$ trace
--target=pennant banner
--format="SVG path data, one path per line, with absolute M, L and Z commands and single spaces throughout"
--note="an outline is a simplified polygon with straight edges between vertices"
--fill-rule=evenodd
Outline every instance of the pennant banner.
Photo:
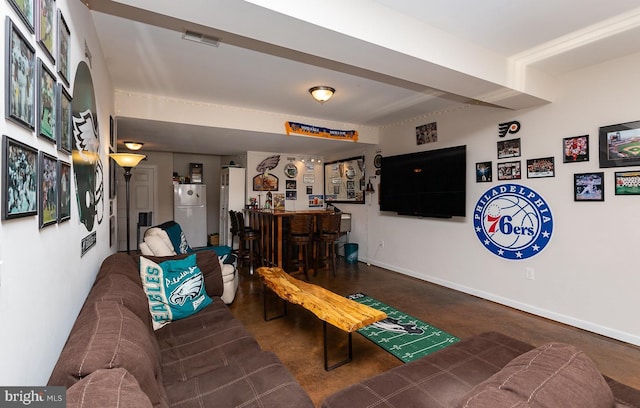
M 285 125 L 287 135 L 294 134 L 299 134 L 309 136 L 343 140 L 349 140 L 357 142 L 358 138 L 358 132 L 354 130 L 337 130 L 320 127 L 298 123 L 292 122 L 286 122 Z

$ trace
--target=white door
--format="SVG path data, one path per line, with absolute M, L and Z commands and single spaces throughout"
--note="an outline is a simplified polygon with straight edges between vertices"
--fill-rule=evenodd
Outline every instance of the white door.
M 130 250 L 135 251 L 138 247 L 137 240 L 138 232 L 137 228 L 138 216 L 139 212 L 152 212 L 155 226 L 155 167 L 149 167 L 139 166 L 132 169 L 132 176 L 130 182 Z M 117 181 L 118 225 L 118 251 L 127 251 L 126 222 L 126 187 L 123 169 L 118 167 Z M 140 240 L 148 227 L 141 227 L 140 232 Z

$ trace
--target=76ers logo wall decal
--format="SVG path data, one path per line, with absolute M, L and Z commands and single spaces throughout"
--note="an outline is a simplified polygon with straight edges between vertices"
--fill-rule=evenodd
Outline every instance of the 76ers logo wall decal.
M 483 246 L 496 255 L 505 259 L 516 260 L 529 258 L 539 253 L 549 243 L 553 230 L 553 220 L 550 208 L 544 199 L 534 191 L 524 186 L 516 184 L 503 184 L 487 190 L 479 199 L 474 209 L 474 229 Z

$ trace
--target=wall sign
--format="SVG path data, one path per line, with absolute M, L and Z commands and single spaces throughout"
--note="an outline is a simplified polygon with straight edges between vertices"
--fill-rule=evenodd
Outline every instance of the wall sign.
M 474 208 L 474 229 L 478 238 L 485 248 L 501 258 L 512 260 L 526 259 L 540 253 L 550 241 L 553 230 L 553 219 L 550 208 L 544 199 L 536 192 L 525 186 L 514 184 L 502 184 L 487 190 L 479 199 Z
M 308 136 L 327 138 L 331 139 L 346 140 L 357 142 L 358 140 L 358 132 L 355 130 L 338 130 L 292 122 L 285 122 L 285 129 L 288 136 L 292 134 L 298 134 Z

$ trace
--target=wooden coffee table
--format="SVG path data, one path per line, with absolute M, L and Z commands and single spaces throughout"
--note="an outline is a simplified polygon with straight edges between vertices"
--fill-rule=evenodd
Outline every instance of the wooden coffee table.
M 329 371 L 347 363 L 352 360 L 352 333 L 360 328 L 384 319 L 388 316 L 383 312 L 341 296 L 319 286 L 299 280 L 291 276 L 279 267 L 261 267 L 256 270 L 262 280 L 263 284 L 284 301 L 284 312 L 280 315 L 268 318 L 267 311 L 266 292 L 264 297 L 264 317 L 266 321 L 286 316 L 286 308 L 287 302 L 299 305 L 310 311 L 323 321 L 324 361 L 325 370 Z M 348 357 L 344 360 L 331 366 L 328 365 L 327 340 L 327 323 L 332 325 L 348 333 Z

